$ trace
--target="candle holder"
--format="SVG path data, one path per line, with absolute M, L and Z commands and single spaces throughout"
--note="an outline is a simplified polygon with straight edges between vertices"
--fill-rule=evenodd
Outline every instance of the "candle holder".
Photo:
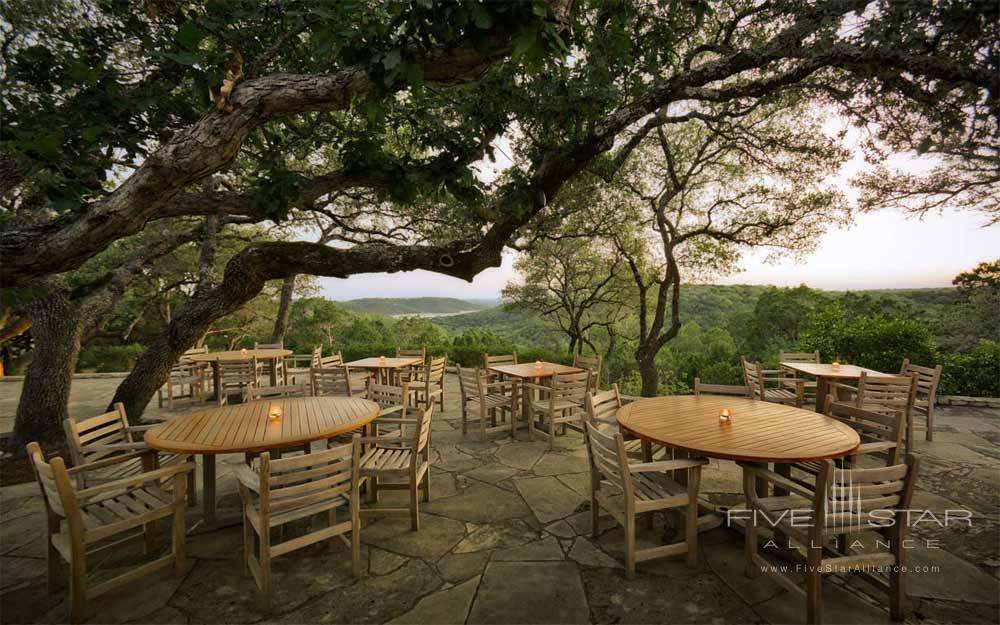
M 240 351 L 241 356 L 245 358 L 246 357 L 248 353 L 246 348 L 241 348 Z
M 383 355 L 379 357 L 379 359 L 381 364 L 384 364 L 386 360 L 386 357 Z
M 836 360 L 835 360 L 831 363 L 831 367 L 834 369 L 839 369 L 840 367 L 840 362 Z
M 726 408 L 722 408 L 719 413 L 719 418 L 720 424 L 727 424 L 731 423 L 733 416 L 733 410 Z
M 281 419 L 282 415 L 282 410 L 280 405 L 270 405 L 268 412 L 268 421 L 277 421 Z

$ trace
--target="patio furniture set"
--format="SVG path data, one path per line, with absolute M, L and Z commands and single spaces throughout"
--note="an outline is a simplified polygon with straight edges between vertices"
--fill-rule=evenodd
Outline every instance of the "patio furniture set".
M 720 513 L 745 534 L 747 576 L 766 573 L 805 599 L 807 622 L 821 621 L 822 575 L 839 568 L 886 566 L 889 576 L 865 575 L 888 591 L 892 618 L 901 619 L 905 610 L 905 522 L 886 523 L 886 513 L 908 508 L 919 462 L 908 452 L 914 411 L 923 410 L 931 438 L 934 393 L 940 371 L 904 363 L 900 376 L 820 360 L 817 354 L 782 354 L 781 369 L 769 371 L 744 360 L 745 385 L 708 385 L 695 380 L 694 395 L 646 398 L 626 403 L 616 387 L 599 390 L 601 361 L 576 355 L 572 366 L 544 362 L 518 363 L 516 354 L 484 357 L 483 368 L 456 367 L 461 391 L 462 434 L 504 431 L 513 437 L 521 420 L 531 438 L 542 436 L 551 445 L 569 428 L 582 432 L 590 467 L 591 513 L 595 537 L 604 512 L 625 528 L 626 575 L 634 576 L 638 562 L 685 553 L 689 565 L 697 564 L 699 530 L 720 525 Z M 242 504 L 245 567 L 255 580 L 265 611 L 272 602 L 271 559 L 336 536 L 350 546 L 355 575 L 359 575 L 361 517 L 407 514 L 414 532 L 420 528 L 419 500 L 430 501 L 431 423 L 436 405 L 443 405 L 447 356 L 428 359 L 424 349 L 344 363 L 339 353 L 324 358 L 320 349 L 298 357 L 279 345 L 256 345 L 255 349 L 212 353 L 200 349 L 184 355 L 160 395 L 169 404 L 212 400 L 216 405 L 154 425 L 130 426 L 123 407 L 84 421 L 65 421 L 73 468 L 57 457 L 48 462 L 36 443 L 27 448 L 46 506 L 50 590 L 62 587 L 61 560 L 70 563 L 71 620 L 83 620 L 88 602 L 137 578 L 170 567 L 179 575 L 185 565 L 185 506 L 196 505 L 195 456 L 203 456 L 202 521 L 208 529 L 221 523 L 216 510 L 216 455 L 243 454 L 234 468 Z M 164 518 L 172 518 L 170 554 L 99 584 L 87 584 L 87 561 L 96 554 L 141 539 L 147 552 L 155 550 Z M 727 510 L 699 499 L 701 471 L 711 458 L 733 460 L 743 469 L 745 503 Z M 636 543 L 636 522 L 664 512 L 683 527 L 678 542 L 639 549 Z M 884 534 L 890 545 L 888 552 L 853 554 L 845 536 L 867 530 Z M 271 529 L 316 516 L 326 518 L 322 528 L 273 544 Z M 361 507 L 361 492 L 374 502 L 386 488 L 409 491 L 408 507 Z M 804 589 L 776 571 L 774 556 L 806 563 Z M 769 555 L 760 553 L 759 537 L 794 540 L 803 550 L 781 548 Z M 803 408 L 813 394 L 817 411 Z M 809 522 L 792 523 L 797 514 Z

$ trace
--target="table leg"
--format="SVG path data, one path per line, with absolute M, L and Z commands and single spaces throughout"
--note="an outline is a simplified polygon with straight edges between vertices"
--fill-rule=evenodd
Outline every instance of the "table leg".
M 277 359 L 271 359 L 270 373 L 270 386 L 277 386 Z
M 829 392 L 829 382 L 828 378 L 822 377 L 817 377 L 817 386 L 815 408 L 816 412 L 822 414 L 826 397 Z
M 216 456 L 213 454 L 205 454 L 202 456 L 203 462 L 203 515 L 205 524 L 211 526 L 215 524 L 216 518 Z

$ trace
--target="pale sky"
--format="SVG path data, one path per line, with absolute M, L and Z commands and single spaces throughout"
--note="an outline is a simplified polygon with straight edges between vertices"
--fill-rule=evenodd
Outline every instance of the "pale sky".
M 837 290 L 852 289 L 913 288 L 950 286 L 955 275 L 981 262 L 1000 258 L 1000 226 L 984 228 L 986 216 L 952 209 L 919 218 L 899 210 L 885 210 L 875 213 L 857 215 L 849 227 L 833 227 L 823 235 L 816 249 L 804 258 L 772 264 L 765 262 L 765 252 L 744 257 L 741 272 L 713 281 L 720 284 L 754 284 L 788 286 L 803 284 L 816 288 Z M 496 298 L 505 284 L 516 277 L 513 267 L 515 252 L 505 254 L 501 268 L 492 268 L 478 275 L 472 283 L 426 271 L 386 274 L 355 275 L 348 279 L 320 278 L 322 294 L 331 299 L 340 300 L 373 297 L 418 297 L 431 296 L 473 299 Z M 855 149 L 855 155 L 830 182 L 839 186 L 851 200 L 857 196 L 847 181 L 866 166 L 857 145 L 857 131 L 850 130 L 844 142 Z M 890 160 L 892 164 L 910 172 L 925 170 L 928 164 L 898 154 Z M 500 154 L 496 165 L 490 165 L 479 173 L 485 181 L 492 180 L 509 161 Z M 831 135 L 842 126 L 839 120 L 831 118 L 824 128 Z M 510 155 L 509 142 L 501 140 L 499 148 Z

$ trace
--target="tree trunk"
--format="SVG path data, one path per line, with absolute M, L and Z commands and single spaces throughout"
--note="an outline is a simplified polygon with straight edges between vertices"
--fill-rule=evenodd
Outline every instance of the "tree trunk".
M 291 307 L 293 299 L 295 285 L 296 275 L 291 275 L 284 279 L 281 287 L 279 305 L 272 334 L 271 342 L 274 343 L 284 342 L 285 336 L 290 318 Z
M 605 378 L 605 382 L 610 388 L 611 382 L 610 365 L 610 361 L 617 347 L 617 334 L 609 328 L 608 331 L 608 346 L 602 364 L 603 370 L 603 374 Z
M 79 308 L 68 296 L 68 291 L 61 285 L 29 304 L 34 345 L 31 363 L 26 372 L 15 419 L 14 433 L 9 445 L 14 449 L 20 449 L 29 442 L 36 441 L 50 449 L 58 449 L 64 445 L 63 422 L 68 416 L 67 409 L 73 374 L 80 351 L 81 321 Z

